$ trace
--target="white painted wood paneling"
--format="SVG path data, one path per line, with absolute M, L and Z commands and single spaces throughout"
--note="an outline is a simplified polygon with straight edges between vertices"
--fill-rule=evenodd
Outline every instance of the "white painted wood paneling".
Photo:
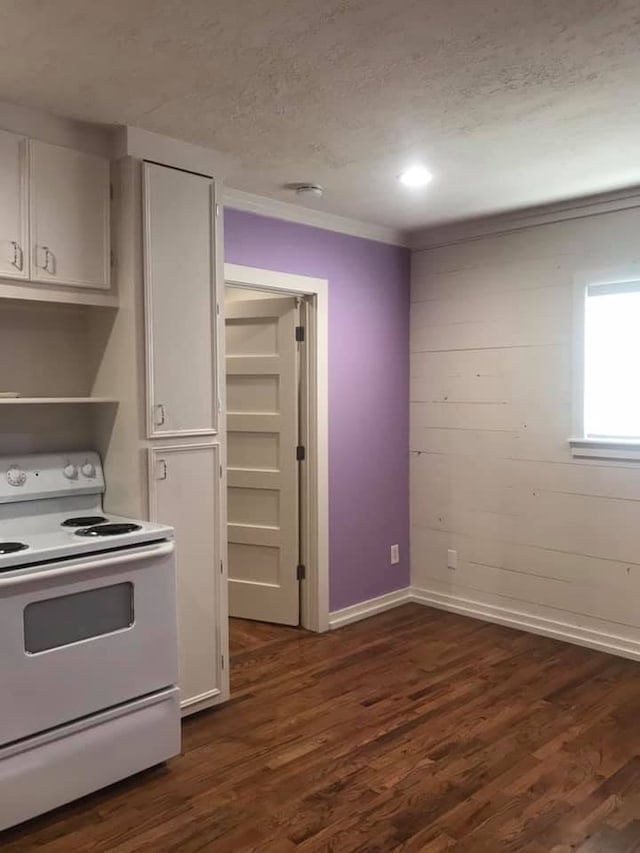
M 486 618 L 498 612 L 519 614 L 512 622 L 534 630 L 542 619 L 565 626 L 568 640 L 590 633 L 611 638 L 612 650 L 640 641 L 640 543 L 637 520 L 640 509 L 640 471 L 636 463 L 573 458 L 568 441 L 572 427 L 573 313 L 572 290 L 575 281 L 602 280 L 602 270 L 627 269 L 638 261 L 637 236 L 640 225 L 640 211 L 634 209 L 536 227 L 414 253 L 412 263 L 411 371 L 411 451 L 412 584 L 421 600 L 454 609 L 460 600 Z M 447 549 L 458 549 L 458 570 L 447 569 Z

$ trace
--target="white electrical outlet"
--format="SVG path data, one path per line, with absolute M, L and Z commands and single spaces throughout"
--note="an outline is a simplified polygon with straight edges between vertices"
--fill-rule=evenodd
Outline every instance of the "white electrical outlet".
M 457 550 L 453 549 L 449 549 L 447 553 L 447 567 L 452 570 L 456 570 L 458 567 L 458 555 Z
M 391 545 L 390 554 L 390 561 L 391 565 L 399 564 L 400 560 L 399 545 L 395 544 Z

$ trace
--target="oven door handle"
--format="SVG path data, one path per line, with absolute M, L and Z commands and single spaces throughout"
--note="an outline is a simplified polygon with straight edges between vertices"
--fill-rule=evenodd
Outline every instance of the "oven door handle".
M 166 556 L 174 552 L 175 546 L 173 541 L 165 541 L 140 551 L 133 550 L 99 559 L 74 561 L 73 564 L 62 564 L 58 567 L 37 571 L 16 569 L 24 573 L 12 578 L 0 576 L 0 589 L 45 580 L 53 580 L 62 576 L 81 573 L 98 569 L 110 569 L 125 565 L 129 565 L 153 558 Z

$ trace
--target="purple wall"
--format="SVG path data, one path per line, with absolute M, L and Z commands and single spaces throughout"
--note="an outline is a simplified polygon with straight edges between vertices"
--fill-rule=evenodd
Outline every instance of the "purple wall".
M 331 612 L 409 585 L 408 403 L 409 399 L 409 253 L 407 249 L 230 209 L 225 210 L 225 258 L 226 262 L 328 279 L 329 285 L 329 390 L 330 606 Z M 401 565 L 389 565 L 389 551 L 392 543 L 400 544 Z

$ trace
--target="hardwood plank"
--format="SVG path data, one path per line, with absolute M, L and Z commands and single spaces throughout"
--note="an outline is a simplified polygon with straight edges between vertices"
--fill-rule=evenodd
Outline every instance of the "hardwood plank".
M 640 667 L 635 663 L 498 626 L 410 604 L 325 635 L 231 619 L 232 702 L 184 720 L 184 753 L 173 761 L 0 835 L 2 853 L 34 850 L 61 853 L 71 850 L 122 853 L 157 851 L 235 853 L 293 853 L 419 851 L 469 853 L 565 853 L 640 849 Z

